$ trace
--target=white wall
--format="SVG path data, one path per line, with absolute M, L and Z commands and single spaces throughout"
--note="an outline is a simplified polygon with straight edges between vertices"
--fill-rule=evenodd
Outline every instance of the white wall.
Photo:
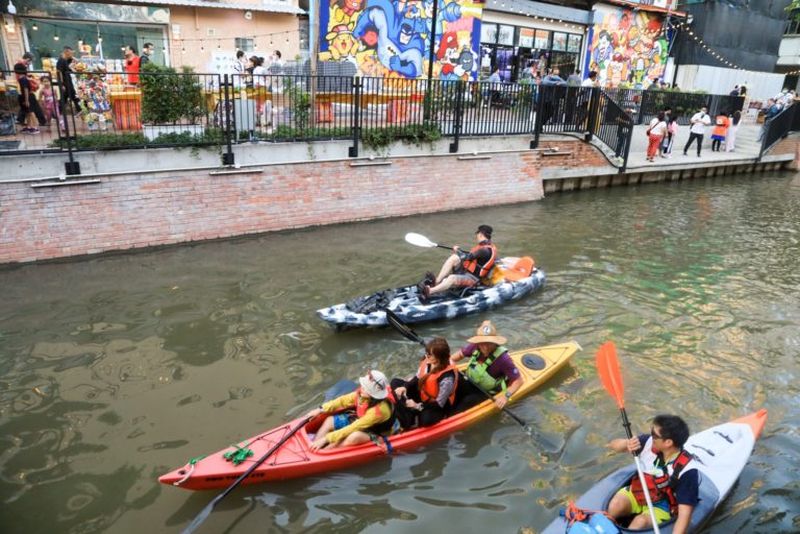
M 790 36 L 786 36 L 782 39 L 779 50 L 779 58 L 777 64 L 781 66 L 795 66 L 800 65 L 800 35 L 794 35 Z
M 774 73 L 740 70 L 702 65 L 679 65 L 677 83 L 680 88 L 690 90 L 703 90 L 712 94 L 728 94 L 735 85 L 745 85 L 752 100 L 765 100 L 777 94 L 783 89 L 785 75 L 780 73 Z

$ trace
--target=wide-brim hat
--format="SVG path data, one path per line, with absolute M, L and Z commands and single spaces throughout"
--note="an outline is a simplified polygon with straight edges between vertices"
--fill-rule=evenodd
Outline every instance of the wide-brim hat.
M 359 382 L 361 386 L 362 391 L 374 399 L 383 399 L 387 397 L 389 385 L 387 378 L 382 372 L 375 370 L 371 370 L 364 376 L 359 378 Z
M 507 342 L 507 338 L 498 335 L 495 327 L 489 320 L 485 320 L 476 330 L 476 335 L 468 339 L 468 343 L 493 343 L 501 346 Z

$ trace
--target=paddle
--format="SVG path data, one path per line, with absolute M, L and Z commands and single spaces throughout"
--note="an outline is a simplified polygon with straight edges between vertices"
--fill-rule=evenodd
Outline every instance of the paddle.
M 405 235 L 405 240 L 409 243 L 416 246 L 427 248 L 442 248 L 452 250 L 453 246 L 444 245 L 435 243 L 431 241 L 426 237 L 420 234 L 411 232 Z
M 223 499 L 271 455 L 301 428 L 308 423 L 311 418 L 305 418 L 297 425 L 275 445 L 260 458 L 230 486 L 207 505 L 195 518 L 189 526 L 183 530 L 183 534 L 190 534 L 209 516 L 215 506 Z M 350 392 L 356 389 L 357 384 L 350 380 L 341 380 L 328 389 L 323 397 L 328 401 Z
M 388 322 L 403 336 L 410 340 L 418 343 L 424 347 L 426 346 L 426 342 L 394 313 L 390 310 L 385 310 Z M 530 434 L 532 430 L 527 423 L 505 407 L 504 406 L 501 410 L 508 415 L 518 423 Z M 479 386 L 474 382 L 470 381 L 474 386 L 490 400 L 494 401 L 494 397 L 487 391 Z M 465 374 L 464 379 L 469 380 Z
M 622 380 L 616 348 L 613 342 L 609 341 L 599 347 L 596 357 L 596 366 L 603 386 L 616 402 L 621 412 L 623 423 L 628 439 L 632 438 L 631 425 L 628 419 L 624 405 L 624 385 Z M 643 491 L 647 503 L 653 529 L 656 534 L 660 533 L 650 496 L 648 491 Z M 640 482 L 643 488 L 647 487 L 639 457 L 639 452 L 633 454 Z

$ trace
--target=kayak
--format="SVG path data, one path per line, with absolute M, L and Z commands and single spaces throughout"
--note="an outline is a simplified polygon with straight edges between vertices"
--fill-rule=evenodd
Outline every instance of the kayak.
M 744 468 L 752 452 L 755 442 L 763 430 L 767 417 L 767 410 L 763 409 L 747 416 L 708 429 L 691 436 L 684 447 L 694 456 L 697 463 L 696 467 L 700 472 L 699 503 L 693 511 L 688 532 L 697 532 L 727 496 Z M 576 505 L 581 509 L 594 511 L 607 509 L 608 504 L 615 493 L 629 482 L 637 473 L 635 465 L 631 464 L 614 472 L 596 484 L 576 501 Z M 541 534 L 563 534 L 568 531 L 564 517 L 558 517 Z M 634 530 L 618 527 L 610 531 L 607 525 L 602 531 L 609 534 L 630 532 L 643 533 L 653 532 L 653 530 Z M 671 533 L 674 521 L 659 524 L 660 532 L 666 534 Z M 570 531 L 597 532 L 590 527 L 588 531 L 582 524 L 578 528 L 572 527 Z
M 417 323 L 442 319 L 450 319 L 463 315 L 485 311 L 496 306 L 519 299 L 543 286 L 546 278 L 543 270 L 533 268 L 521 277 L 509 277 L 500 283 L 490 286 L 479 286 L 456 293 L 451 292 L 435 295 L 425 302 L 420 301 L 418 287 L 414 285 L 384 290 L 346 302 L 317 310 L 317 314 L 320 318 L 336 328 L 377 326 L 386 326 L 387 322 L 385 309 L 392 310 L 404 323 Z M 519 258 L 505 258 L 499 262 L 506 265 Z
M 322 423 L 324 417 L 315 418 L 294 434 L 244 480 L 242 484 L 252 484 L 315 475 L 348 468 L 384 457 L 391 453 L 411 450 L 471 425 L 499 410 L 488 400 L 465 411 L 453 415 L 432 426 L 408 430 L 379 441 L 379 446 L 372 442 L 348 447 L 322 449 L 315 452 L 309 449 L 314 432 Z M 251 449 L 253 453 L 236 466 L 224 457 L 238 451 L 236 447 L 228 447 L 198 460 L 194 459 L 185 465 L 159 477 L 161 483 L 191 490 L 226 488 L 297 425 L 302 421 L 302 417 L 256 435 L 239 443 L 238 447 Z M 525 382 L 508 403 L 514 403 L 541 385 L 568 363 L 572 355 L 581 348 L 576 341 L 518 351 L 510 353 Z

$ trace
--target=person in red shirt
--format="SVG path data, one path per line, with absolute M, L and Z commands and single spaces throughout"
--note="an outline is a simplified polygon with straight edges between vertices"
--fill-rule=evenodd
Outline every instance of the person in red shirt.
M 126 60 L 125 65 L 125 71 L 127 75 L 127 83 L 131 85 L 138 85 L 139 81 L 140 59 L 134 46 L 127 46 L 125 53 Z

